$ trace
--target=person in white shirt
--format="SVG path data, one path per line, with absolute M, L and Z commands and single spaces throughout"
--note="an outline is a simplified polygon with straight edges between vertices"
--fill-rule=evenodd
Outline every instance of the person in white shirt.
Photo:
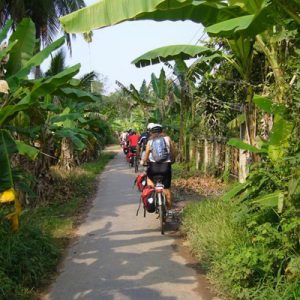
M 166 195 L 166 201 L 167 209 L 171 210 L 172 206 L 171 189 L 172 170 L 171 166 L 174 161 L 175 155 L 175 150 L 172 142 L 169 136 L 165 135 L 160 124 L 151 124 L 150 129 L 149 127 L 150 133 L 150 137 L 146 146 L 146 150 L 144 160 L 140 163 L 148 162 L 147 175 L 147 184 L 150 186 L 154 186 L 153 180 L 155 176 L 159 175 L 163 176 L 162 184 L 164 185 L 164 191 Z M 155 159 L 153 149 L 153 142 L 158 138 L 163 138 L 167 149 L 167 152 L 163 161 L 158 162 Z

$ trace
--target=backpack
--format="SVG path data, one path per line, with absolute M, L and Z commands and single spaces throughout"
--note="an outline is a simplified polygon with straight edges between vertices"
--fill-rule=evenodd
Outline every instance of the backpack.
M 154 161 L 158 163 L 166 161 L 169 157 L 169 150 L 166 142 L 164 138 L 165 137 L 157 137 L 152 140 L 151 153 L 152 151 L 152 157 L 154 160 Z
M 147 182 L 147 175 L 145 174 L 140 174 L 136 177 L 135 181 L 135 185 L 136 183 L 137 189 L 141 192 L 142 192 L 146 186 Z
M 155 212 L 155 197 L 154 199 L 155 194 L 155 190 L 153 187 L 147 186 L 143 189 L 141 196 L 141 199 L 143 203 L 144 207 L 147 211 L 147 212 L 151 213 Z

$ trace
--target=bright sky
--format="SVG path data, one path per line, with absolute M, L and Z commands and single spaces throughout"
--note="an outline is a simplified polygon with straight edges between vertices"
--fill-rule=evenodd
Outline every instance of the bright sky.
M 133 83 L 138 90 L 143 80 L 150 81 L 151 73 L 155 73 L 158 76 L 163 65 L 161 64 L 142 68 L 138 68 L 131 64 L 131 61 L 144 53 L 156 48 L 169 45 L 180 44 L 196 44 L 198 39 L 202 36 L 203 28 L 201 25 L 189 21 L 185 22 L 164 22 L 142 21 L 124 22 L 123 23 L 110 27 L 94 31 L 93 40 L 91 44 L 86 43 L 82 37 L 78 35 L 73 42 L 72 50 L 73 52 L 71 59 L 70 56 L 67 61 L 69 66 L 80 62 L 82 66 L 80 75 L 94 70 L 106 78 L 105 83 L 106 94 L 112 92 L 117 88 L 115 81 L 117 80 L 126 86 Z M 96 2 L 96 0 L 86 0 L 87 5 Z M 170 69 L 165 71 L 167 75 L 171 73 Z

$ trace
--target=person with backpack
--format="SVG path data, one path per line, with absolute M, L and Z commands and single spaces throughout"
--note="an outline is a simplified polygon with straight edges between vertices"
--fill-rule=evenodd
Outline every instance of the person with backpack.
M 146 151 L 145 156 L 142 163 L 147 162 L 148 160 L 147 179 L 147 185 L 154 187 L 153 177 L 159 175 L 163 176 L 162 184 L 164 185 L 164 190 L 166 197 L 166 201 L 167 209 L 172 209 L 171 189 L 170 191 L 172 174 L 171 166 L 174 161 L 175 155 L 175 150 L 173 144 L 170 137 L 164 134 L 161 125 L 152 123 L 148 125 L 150 132 L 150 137 L 146 146 Z

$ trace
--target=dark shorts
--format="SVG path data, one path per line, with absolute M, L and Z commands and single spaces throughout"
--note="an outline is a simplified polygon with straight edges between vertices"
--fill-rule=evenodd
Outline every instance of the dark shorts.
M 172 175 L 171 168 L 171 163 L 159 163 L 149 162 L 148 168 L 147 171 L 147 175 L 153 182 L 154 176 L 160 175 L 163 176 L 162 184 L 163 184 L 165 188 L 170 188 L 171 184 L 171 179 Z

